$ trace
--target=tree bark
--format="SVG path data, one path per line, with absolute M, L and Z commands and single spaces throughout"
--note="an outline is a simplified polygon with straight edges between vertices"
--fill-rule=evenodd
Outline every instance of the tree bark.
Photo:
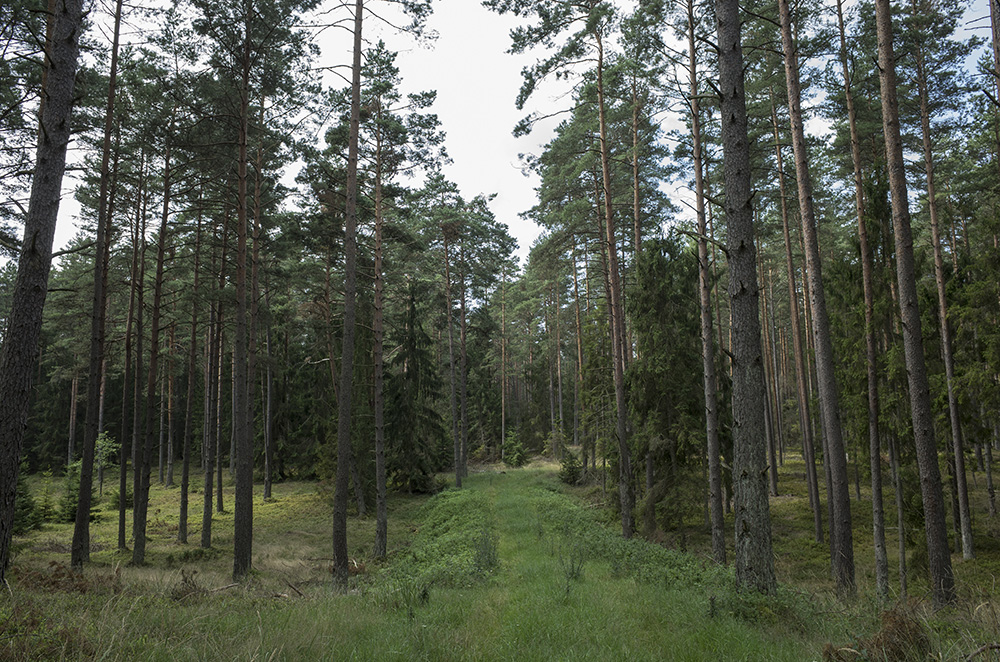
M 454 464 L 457 489 L 462 487 L 461 462 L 461 445 L 456 388 L 454 339 L 452 313 L 452 302 L 450 268 L 449 239 L 450 226 L 442 226 L 444 255 L 445 261 L 445 275 L 446 321 L 448 329 L 448 338 L 450 381 L 450 405 L 454 454 Z
M 840 45 L 839 54 L 844 81 L 844 90 L 848 113 L 855 192 L 855 201 L 861 257 L 865 318 L 868 417 L 869 448 L 872 496 L 873 528 L 877 597 L 884 602 L 889 598 L 888 563 L 886 548 L 879 425 L 880 405 L 878 383 L 878 357 L 876 331 L 874 320 L 874 293 L 873 260 L 865 219 L 865 207 L 860 144 L 857 126 L 853 92 L 848 64 L 847 48 L 843 17 L 842 0 L 837 0 L 837 11 Z
M 383 372 L 383 307 L 384 287 L 382 270 L 383 266 L 383 197 L 381 160 L 382 154 L 381 125 L 376 122 L 376 129 L 375 206 L 374 285 L 373 334 L 374 391 L 373 395 L 376 468 L 376 531 L 374 549 L 374 558 L 383 559 L 387 553 L 387 507 L 384 417 Z M 380 102 L 377 107 L 378 113 L 383 109 Z
M 738 0 L 716 0 L 716 8 L 724 165 L 725 209 L 728 228 L 727 254 L 730 273 L 730 295 L 732 324 L 733 410 L 735 513 L 735 564 L 737 589 L 772 594 L 776 591 L 768 498 L 766 449 L 764 445 L 764 387 L 760 333 L 749 153 L 740 20 Z
M 616 432 L 619 454 L 619 491 L 623 537 L 627 539 L 633 535 L 635 529 L 633 512 L 635 504 L 631 450 L 628 437 L 627 420 L 628 414 L 624 381 L 625 341 L 622 297 L 619 272 L 612 200 L 610 163 L 610 147 L 607 132 L 606 105 L 603 79 L 604 73 L 604 50 L 600 32 L 595 30 L 594 35 L 598 50 L 597 65 L 597 97 L 605 227 L 609 278 L 612 354 L 617 419 Z
M 468 468 L 467 464 L 469 427 L 468 420 L 468 364 L 467 341 L 467 302 L 466 281 L 467 277 L 464 244 L 464 239 L 460 239 L 459 247 L 460 281 L 460 361 L 459 388 L 461 427 L 460 470 L 463 478 L 468 476 Z
M 147 372 L 144 443 L 141 449 L 141 464 L 136 461 L 136 487 L 134 495 L 134 542 L 132 560 L 133 565 L 142 566 L 145 562 L 145 551 L 151 464 L 154 434 L 154 418 L 157 400 L 157 379 L 159 375 L 160 333 L 164 265 L 165 260 L 172 186 L 172 176 L 170 132 L 168 134 L 164 155 L 163 188 L 163 201 L 157 243 L 156 270 L 154 280 L 153 304 L 151 314 L 150 360 Z
M 233 579 L 239 581 L 246 577 L 252 565 L 253 521 L 253 455 L 252 422 L 250 416 L 250 395 L 247 267 L 248 263 L 248 152 L 250 75 L 252 63 L 251 40 L 251 17 L 254 10 L 249 0 L 243 0 L 244 28 L 241 67 L 237 173 L 238 180 L 237 203 L 237 243 L 235 281 L 236 306 L 233 351 L 234 370 L 233 417 L 234 510 L 234 546 Z
M 19 256 L 17 274 L 11 298 L 11 307 L 0 355 L 0 584 L 4 581 L 13 529 L 15 495 L 33 375 L 51 264 L 53 242 L 70 132 L 75 80 L 83 13 L 81 0 L 65 0 L 55 6 L 50 40 L 47 45 L 43 101 L 35 167 L 25 225 L 23 245 Z
M 201 304 L 199 300 L 200 260 L 202 229 L 202 217 L 199 209 L 196 230 L 193 275 L 191 329 L 187 361 L 187 383 L 185 401 L 185 419 L 182 443 L 182 467 L 178 535 L 178 541 L 187 544 L 187 533 L 190 475 L 190 456 L 193 431 L 194 405 L 194 389 L 196 370 L 197 350 L 198 311 Z
M 786 273 L 787 277 L 792 340 L 800 430 L 810 505 L 813 511 L 814 539 L 821 543 L 824 538 L 818 479 L 816 468 L 815 450 L 807 383 L 807 371 L 803 346 L 801 324 L 790 230 L 790 224 L 786 193 L 784 165 L 776 110 L 772 99 L 771 109 L 774 135 L 786 261 Z
M 821 411 L 832 482 L 830 497 L 833 505 L 831 524 L 831 536 L 834 542 L 833 565 L 838 594 L 849 597 L 856 592 L 849 482 L 840 416 L 839 397 L 834 368 L 833 350 L 826 304 L 813 201 L 812 186 L 804 133 L 797 55 L 792 37 L 790 8 L 787 0 L 778 0 L 783 46 L 793 150 L 795 160 L 801 221 L 806 249 L 805 260 L 812 306 L 812 323 Z
M 355 338 L 357 249 L 356 238 L 358 190 L 358 154 L 360 110 L 362 35 L 364 0 L 356 0 L 354 12 L 352 82 L 346 192 L 344 251 L 345 265 L 344 296 L 344 324 L 340 384 L 338 403 L 338 444 L 333 526 L 334 584 L 338 590 L 346 592 L 348 581 L 347 506 L 351 445 L 351 411 Z
M 964 560 L 975 558 L 973 543 L 968 491 L 966 477 L 963 437 L 957 395 L 955 391 L 955 369 L 950 326 L 948 319 L 948 307 L 944 275 L 944 265 L 941 245 L 939 217 L 936 196 L 936 187 L 930 121 L 929 95 L 926 65 L 922 47 L 918 42 L 916 50 L 917 87 L 919 99 L 924 167 L 927 186 L 927 197 L 931 228 L 938 306 L 939 328 L 941 336 L 941 347 L 945 368 L 947 394 L 958 505 L 962 552 Z M 914 0 L 913 7 L 914 12 L 921 11 Z
M 111 146 L 115 104 L 122 2 L 118 0 L 115 8 L 112 48 L 102 150 L 101 173 L 95 246 L 94 285 L 92 300 L 90 349 L 86 418 L 78 500 L 71 551 L 71 566 L 78 571 L 89 558 L 90 544 L 89 525 L 96 440 L 99 433 L 99 410 L 100 388 L 103 372 L 105 344 L 106 295 L 108 274 L 108 264 L 106 250 L 109 237 L 108 201 L 109 195 Z
M 695 184 L 695 204 L 698 238 L 699 292 L 704 400 L 707 446 L 709 501 L 713 559 L 722 566 L 726 563 L 721 463 L 721 446 L 719 434 L 718 401 L 709 263 L 705 205 L 705 196 L 701 128 L 701 120 L 695 39 L 694 0 L 687 0 L 690 99 L 692 150 Z
M 883 129 L 885 138 L 891 198 L 899 296 L 907 374 L 909 385 L 911 412 L 924 510 L 929 565 L 934 603 L 940 605 L 953 602 L 956 598 L 945 520 L 942 485 L 938 463 L 927 375 L 924 358 L 920 313 L 916 287 L 912 237 L 899 121 L 890 0 L 875 0 L 878 37 L 878 60 L 883 116 Z

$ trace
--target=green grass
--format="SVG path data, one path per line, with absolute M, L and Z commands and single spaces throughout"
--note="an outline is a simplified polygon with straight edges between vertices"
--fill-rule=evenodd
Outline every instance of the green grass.
M 21 550 L 10 573 L 11 587 L 0 600 L 0 659 L 238 660 L 819 660 L 825 642 L 857 647 L 878 628 L 879 607 L 864 592 L 855 604 L 840 605 L 829 596 L 827 549 L 811 540 L 811 518 L 790 478 L 786 495 L 772 501 L 777 565 L 784 585 L 775 598 L 736 594 L 730 569 L 715 567 L 700 550 L 700 528 L 695 526 L 689 539 L 694 553 L 684 553 L 638 539 L 623 541 L 608 510 L 593 506 L 601 491 L 566 490 L 556 479 L 557 465 L 537 462 L 523 470 L 483 471 L 468 477 L 465 490 L 447 490 L 429 499 L 394 496 L 390 502 L 390 560 L 377 564 L 370 560 L 375 520 L 350 518 L 349 543 L 356 573 L 346 596 L 333 593 L 330 572 L 330 505 L 311 483 L 276 484 L 274 501 L 255 501 L 254 573 L 246 583 L 231 584 L 232 514 L 215 515 L 213 550 L 201 551 L 198 526 L 192 526 L 188 546 L 176 543 L 177 490 L 154 486 L 150 511 L 152 533 L 146 567 L 128 567 L 129 556 L 115 551 L 117 516 L 111 510 L 93 527 L 98 549 L 82 577 L 65 570 L 72 525 L 51 525 L 19 541 Z M 999 623 L 990 591 L 983 590 L 957 607 L 936 613 L 916 607 L 909 610 L 931 637 L 934 659 L 963 659 L 989 638 L 989 623 Z M 191 511 L 200 523 L 201 493 L 192 495 Z

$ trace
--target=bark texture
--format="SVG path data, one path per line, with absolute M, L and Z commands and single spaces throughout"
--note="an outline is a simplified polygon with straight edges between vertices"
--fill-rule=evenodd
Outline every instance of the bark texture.
M 15 495 L 23 439 L 27 423 L 30 395 L 52 255 L 52 249 L 69 140 L 81 27 L 83 16 L 82 0 L 65 0 L 54 5 L 51 38 L 47 46 L 43 100 L 35 167 L 17 273 L 11 298 L 11 308 L 0 356 L 0 582 L 4 581 L 13 529 Z
M 757 270 L 755 252 L 749 150 L 738 0 L 717 0 L 716 9 L 719 56 L 719 80 L 724 158 L 725 211 L 729 230 L 727 254 L 730 271 L 730 292 L 732 323 L 733 413 L 734 458 L 733 470 L 735 521 L 735 571 L 738 590 L 751 590 L 769 594 L 776 590 L 770 523 L 764 414 L 765 410 L 763 368 L 760 334 Z
M 359 139 L 362 37 L 364 0 L 355 0 L 353 62 L 346 196 L 344 250 L 345 258 L 344 307 L 344 323 L 338 411 L 338 431 L 337 462 L 333 522 L 334 586 L 341 591 L 346 591 L 348 580 L 347 511 L 351 448 L 351 412 L 355 337 L 357 261 L 357 242 L 356 237 L 358 189 L 358 143 Z
M 898 295 L 901 315 L 905 358 L 909 387 L 912 422 L 919 472 L 933 597 L 934 603 L 940 605 L 953 602 L 956 597 L 946 526 L 942 483 L 938 463 L 927 374 L 925 365 L 920 313 L 916 288 L 913 243 L 907 194 L 907 186 L 900 131 L 890 0 L 876 0 L 876 16 L 878 39 L 878 61 L 891 200 L 897 268 Z
M 847 464 L 840 418 L 839 395 L 835 376 L 833 349 L 823 283 L 807 149 L 805 141 L 797 55 L 792 37 L 791 16 L 788 0 L 778 0 L 783 47 L 793 150 L 796 170 L 801 222 L 806 249 L 805 257 L 812 307 L 812 323 L 820 404 L 832 484 L 829 497 L 832 503 L 831 532 L 834 575 L 838 593 L 842 595 L 852 595 L 855 591 L 855 578 L 852 524 Z

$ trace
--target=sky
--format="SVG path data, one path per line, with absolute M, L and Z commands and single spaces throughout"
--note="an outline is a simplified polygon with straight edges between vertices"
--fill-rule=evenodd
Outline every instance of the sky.
M 518 254 L 523 260 L 540 231 L 534 223 L 518 217 L 533 206 L 538 179 L 534 174 L 521 171 L 519 154 L 539 152 L 552 135 L 554 122 L 543 123 L 527 137 L 514 138 L 512 132 L 516 123 L 532 109 L 567 102 L 559 99 L 559 84 L 543 86 L 529 102 L 531 107 L 519 112 L 514 104 L 522 82 L 521 69 L 537 60 L 537 54 L 515 55 L 506 53 L 510 46 L 509 33 L 518 20 L 486 10 L 477 0 L 437 0 L 427 26 L 439 36 L 430 46 L 416 44 L 412 38 L 389 33 L 373 20 L 368 23 L 399 55 L 397 59 L 404 88 L 409 92 L 437 90 L 438 96 L 432 112 L 437 113 L 447 137 L 446 144 L 452 163 L 444 168 L 445 176 L 456 183 L 466 200 L 481 194 L 497 194 L 490 206 L 499 220 L 507 224 L 519 245 Z
M 439 97 L 431 110 L 437 114 L 447 135 L 446 148 L 453 162 L 444 168 L 445 177 L 456 183 L 466 200 L 481 194 L 497 194 L 490 205 L 498 220 L 507 224 L 518 243 L 517 256 L 523 261 L 539 232 L 537 225 L 518 216 L 534 205 L 537 177 L 520 169 L 520 153 L 538 153 L 551 137 L 555 122 L 542 123 L 529 137 L 513 138 L 512 131 L 516 123 L 530 111 L 518 111 L 514 103 L 521 84 L 521 69 L 536 60 L 536 54 L 515 56 L 507 53 L 510 43 L 509 32 L 517 21 L 484 9 L 478 0 L 436 0 L 427 27 L 439 36 L 425 44 L 389 28 L 385 23 L 367 15 L 364 33 L 370 47 L 381 37 L 399 54 L 397 61 L 405 93 L 436 90 Z M 79 207 L 71 192 L 78 182 L 72 177 L 66 178 L 56 237 L 56 251 L 64 247 L 75 236 Z M 318 38 L 324 61 L 341 64 L 350 62 L 351 35 L 343 30 L 325 30 Z M 557 84 L 540 89 L 531 100 L 532 109 L 560 103 Z M 331 79 L 330 85 L 344 86 L 343 80 Z M 387 3 L 369 2 L 376 11 Z M 125 39 L 139 37 L 133 31 Z M 103 11 L 99 3 L 95 11 Z
M 430 43 L 420 43 L 368 15 L 364 33 L 370 46 L 383 37 L 391 49 L 400 52 L 397 60 L 405 92 L 436 90 L 439 96 L 431 111 L 436 112 L 447 135 L 446 146 L 453 163 L 445 167 L 445 176 L 456 183 L 467 200 L 479 194 L 497 194 L 490 205 L 499 220 L 507 224 L 519 245 L 517 254 L 523 260 L 540 231 L 533 223 L 519 217 L 535 204 L 536 175 L 522 171 L 519 154 L 539 154 L 552 135 L 557 120 L 540 123 L 528 137 L 516 138 L 511 135 L 514 125 L 531 111 L 549 112 L 570 106 L 566 84 L 549 80 L 537 89 L 523 112 L 514 105 L 522 81 L 521 70 L 537 60 L 539 53 L 507 54 L 510 44 L 509 32 L 520 20 L 514 17 L 498 15 L 483 8 L 478 0 L 433 0 L 434 11 L 426 26 L 438 36 Z M 343 63 L 350 62 L 350 34 L 344 30 L 326 30 L 318 37 L 326 62 Z M 56 238 L 57 249 L 64 246 L 76 232 L 75 217 L 80 211 L 69 190 L 76 182 L 68 178 Z M 988 38 L 988 6 L 985 0 L 975 0 L 967 15 L 967 30 Z M 372 10 L 380 11 L 390 3 L 369 1 Z M 809 127 L 811 134 L 822 129 L 812 122 Z M 94 13 L 103 11 L 98 0 Z M 683 190 L 673 193 L 684 198 Z

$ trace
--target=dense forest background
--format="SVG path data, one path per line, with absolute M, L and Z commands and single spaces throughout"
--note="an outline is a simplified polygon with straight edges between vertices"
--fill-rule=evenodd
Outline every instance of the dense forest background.
M 908 553 L 930 577 L 936 601 L 954 598 L 950 553 L 975 557 L 972 521 L 996 517 L 992 457 L 1000 442 L 1000 115 L 997 40 L 970 36 L 969 24 L 995 36 L 1000 15 L 979 16 L 961 2 L 916 0 L 889 5 L 752 2 L 741 7 L 745 164 L 733 166 L 722 27 L 723 3 L 488 0 L 485 6 L 524 22 L 512 35 L 511 52 L 540 53 L 515 103 L 526 112 L 519 134 L 556 113 L 561 121 L 542 152 L 524 157 L 539 179 L 536 204 L 522 216 L 544 229 L 522 264 L 509 230 L 491 211 L 491 192 L 463 192 L 440 172 L 448 158 L 431 91 L 405 95 L 395 53 L 382 41 L 355 41 L 355 63 L 338 63 L 345 85 L 326 85 L 314 66 L 327 30 L 362 38 L 362 22 L 382 19 L 418 39 L 433 5 L 429 0 L 339 3 L 181 0 L 166 8 L 92 6 L 86 20 L 72 122 L 81 228 L 50 271 L 24 442 L 2 448 L 21 473 L 66 472 L 79 482 L 73 564 L 86 562 L 90 494 L 99 488 L 122 494 L 118 543 L 141 564 L 150 480 L 182 489 L 180 540 L 186 540 L 188 519 L 201 518 L 201 545 L 210 547 L 212 512 L 227 508 L 220 487 L 234 477 L 238 510 L 249 489 L 269 494 L 274 480 L 315 479 L 362 516 L 373 508 L 383 520 L 386 489 L 431 493 L 447 471 L 459 487 L 471 464 L 550 452 L 573 480 L 601 482 L 627 536 L 711 529 L 715 559 L 723 563 L 734 542 L 722 525 L 724 511 L 743 512 L 744 448 L 756 448 L 764 494 L 778 497 L 776 471 L 787 455 L 803 458 L 816 543 L 828 544 L 838 591 L 855 591 L 854 537 L 875 537 L 878 593 L 888 594 L 887 541 L 901 550 L 892 589 L 906 593 Z M 33 173 L 48 10 L 35 0 L 11 0 L 0 7 L 0 251 L 0 329 L 8 329 Z M 735 170 L 748 176 L 750 239 L 734 245 Z M 897 102 L 888 103 L 880 32 L 890 17 Z M 573 85 L 556 109 L 534 100 L 553 78 Z M 872 500 L 872 521 L 853 521 L 850 501 L 863 498 Z M 119 21 L 144 26 L 141 39 L 119 44 Z M 751 279 L 733 280 L 738 251 L 751 258 Z M 753 326 L 736 308 L 752 293 Z M 103 485 L 103 471 L 120 466 L 118 485 Z M 187 502 L 192 480 L 202 486 L 197 504 Z M 741 382 L 748 361 L 761 374 Z M 889 147 L 899 131 L 899 160 Z

